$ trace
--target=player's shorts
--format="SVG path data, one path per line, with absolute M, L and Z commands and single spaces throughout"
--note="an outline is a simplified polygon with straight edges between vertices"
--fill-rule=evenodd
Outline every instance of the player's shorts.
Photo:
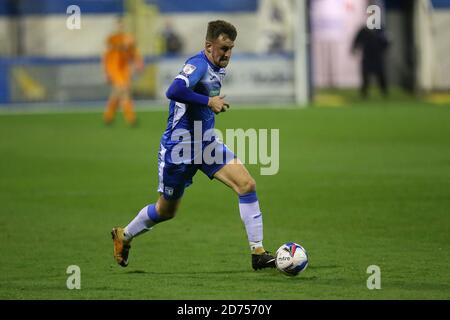
M 158 173 L 159 179 L 158 192 L 162 194 L 166 200 L 175 200 L 180 198 L 183 196 L 185 188 L 192 184 L 194 175 L 200 170 L 211 179 L 214 179 L 214 174 L 218 171 L 230 161 L 236 157 L 234 153 L 228 149 L 228 148 L 225 144 L 217 142 L 214 153 L 215 158 L 222 160 L 211 164 L 207 163 L 203 160 L 201 164 L 189 163 L 173 163 L 169 154 L 170 150 L 167 149 L 161 144 L 158 157 Z
M 130 77 L 129 72 L 125 71 L 117 71 L 113 72 L 109 72 L 109 79 L 111 83 L 112 86 L 115 87 L 119 88 L 128 87 L 130 83 Z

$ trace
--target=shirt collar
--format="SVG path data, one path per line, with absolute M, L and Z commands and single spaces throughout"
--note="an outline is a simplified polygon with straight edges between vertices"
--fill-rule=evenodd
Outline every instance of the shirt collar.
M 204 58 L 213 69 L 213 70 L 217 72 L 218 71 L 223 68 L 220 68 L 222 67 L 217 66 L 210 61 L 206 55 L 203 49 L 201 52 L 201 53 Z

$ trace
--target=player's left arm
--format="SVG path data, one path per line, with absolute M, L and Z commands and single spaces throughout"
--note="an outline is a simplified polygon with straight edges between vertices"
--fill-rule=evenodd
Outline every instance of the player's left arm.
M 170 99 L 179 102 L 189 104 L 203 105 L 206 106 L 208 105 L 209 97 L 205 95 L 201 94 L 195 92 L 194 89 L 197 84 L 202 78 L 207 71 L 207 67 L 206 63 L 200 59 L 191 59 L 185 64 L 180 72 L 173 81 L 166 93 L 166 96 Z
M 111 81 L 111 77 L 110 70 L 111 59 L 112 43 L 111 38 L 108 38 L 106 42 L 106 49 L 103 53 L 101 57 L 101 60 L 104 74 L 106 79 L 108 83 Z
M 134 55 L 134 63 L 135 67 L 138 72 L 142 72 L 144 69 L 145 65 L 144 60 L 138 49 L 136 47 Z
M 138 72 L 142 72 L 144 69 L 144 60 L 141 54 L 133 37 L 130 36 L 129 42 L 130 41 L 131 43 L 129 49 L 131 61 L 135 70 Z
M 224 96 L 218 96 L 212 97 L 194 92 L 194 88 L 207 71 L 207 63 L 201 59 L 192 59 L 185 64 L 182 70 L 172 83 L 165 94 L 171 100 L 183 103 L 208 106 L 214 113 L 224 112 L 230 105 L 224 100 Z

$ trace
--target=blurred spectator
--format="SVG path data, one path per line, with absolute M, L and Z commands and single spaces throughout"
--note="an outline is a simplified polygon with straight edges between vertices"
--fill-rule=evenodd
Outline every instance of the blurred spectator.
M 292 29 L 292 18 L 293 2 L 288 0 L 284 1 L 272 0 L 261 0 L 259 3 L 259 15 L 261 36 L 260 36 L 259 41 L 260 51 L 266 53 L 283 53 L 291 47 L 292 37 L 291 31 Z
M 180 36 L 177 34 L 173 27 L 171 22 L 170 21 L 166 21 L 164 30 L 162 32 L 162 36 L 164 40 L 165 48 L 165 53 L 170 55 L 177 54 L 181 53 L 183 49 L 183 43 Z
M 128 124 L 132 126 L 136 124 L 136 116 L 134 110 L 133 103 L 130 91 L 131 78 L 134 71 L 142 71 L 144 67 L 144 62 L 138 50 L 133 36 L 125 31 L 124 23 L 122 18 L 118 18 L 117 27 L 116 32 L 110 35 L 107 40 L 107 49 L 103 57 L 103 63 L 106 77 L 108 82 L 111 86 L 111 91 L 104 115 L 104 120 L 105 124 L 110 124 L 114 119 L 117 108 L 122 105 L 125 118 Z
M 371 75 L 375 75 L 382 94 L 386 97 L 388 96 L 388 86 L 385 67 L 386 53 L 389 46 L 390 45 L 384 29 L 369 29 L 365 24 L 357 33 L 353 42 L 352 51 L 354 53 L 359 50 L 362 51 L 361 69 L 362 77 L 362 81 L 360 91 L 363 98 L 367 98 L 368 94 L 368 89 Z
M 347 73 L 345 59 L 348 54 L 348 47 L 351 43 L 354 35 L 354 30 L 349 35 L 347 30 L 348 21 L 355 21 L 353 15 L 347 0 L 315 0 L 311 2 L 310 20 L 311 18 L 311 31 L 313 63 L 314 77 L 315 84 L 321 87 L 326 87 L 331 88 L 338 87 L 344 83 Z M 357 26 L 361 25 L 358 22 Z

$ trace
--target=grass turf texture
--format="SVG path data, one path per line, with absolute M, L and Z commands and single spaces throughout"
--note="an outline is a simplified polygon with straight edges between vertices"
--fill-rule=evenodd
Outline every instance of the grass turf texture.
M 217 118 L 217 128 L 280 128 L 280 172 L 273 176 L 260 176 L 258 165 L 247 166 L 255 178 L 264 218 L 265 248 L 274 251 L 284 242 L 297 241 L 308 250 L 310 261 L 308 269 L 298 277 L 289 278 L 274 270 L 252 271 L 245 232 L 239 216 L 237 197 L 221 183 L 208 180 L 200 171 L 186 192 L 179 214 L 175 219 L 157 226 L 150 232 L 134 240 L 127 269 L 116 266 L 112 256 L 112 243 L 109 232 L 114 225 L 126 225 L 143 206 L 156 200 L 157 174 L 157 153 L 160 136 L 165 127 L 167 112 L 140 113 L 141 126 L 134 129 L 126 128 L 121 117 L 111 128 L 102 126 L 100 114 L 0 115 L 0 199 L 1 203 L 0 228 L 0 299 L 450 299 L 450 109 L 410 101 L 395 103 L 352 104 L 351 108 L 334 109 L 314 108 L 303 110 L 241 110 L 237 107 Z M 81 290 L 68 290 L 66 269 L 70 264 L 81 267 Z M 377 264 L 381 269 L 381 290 L 368 290 L 366 268 Z

